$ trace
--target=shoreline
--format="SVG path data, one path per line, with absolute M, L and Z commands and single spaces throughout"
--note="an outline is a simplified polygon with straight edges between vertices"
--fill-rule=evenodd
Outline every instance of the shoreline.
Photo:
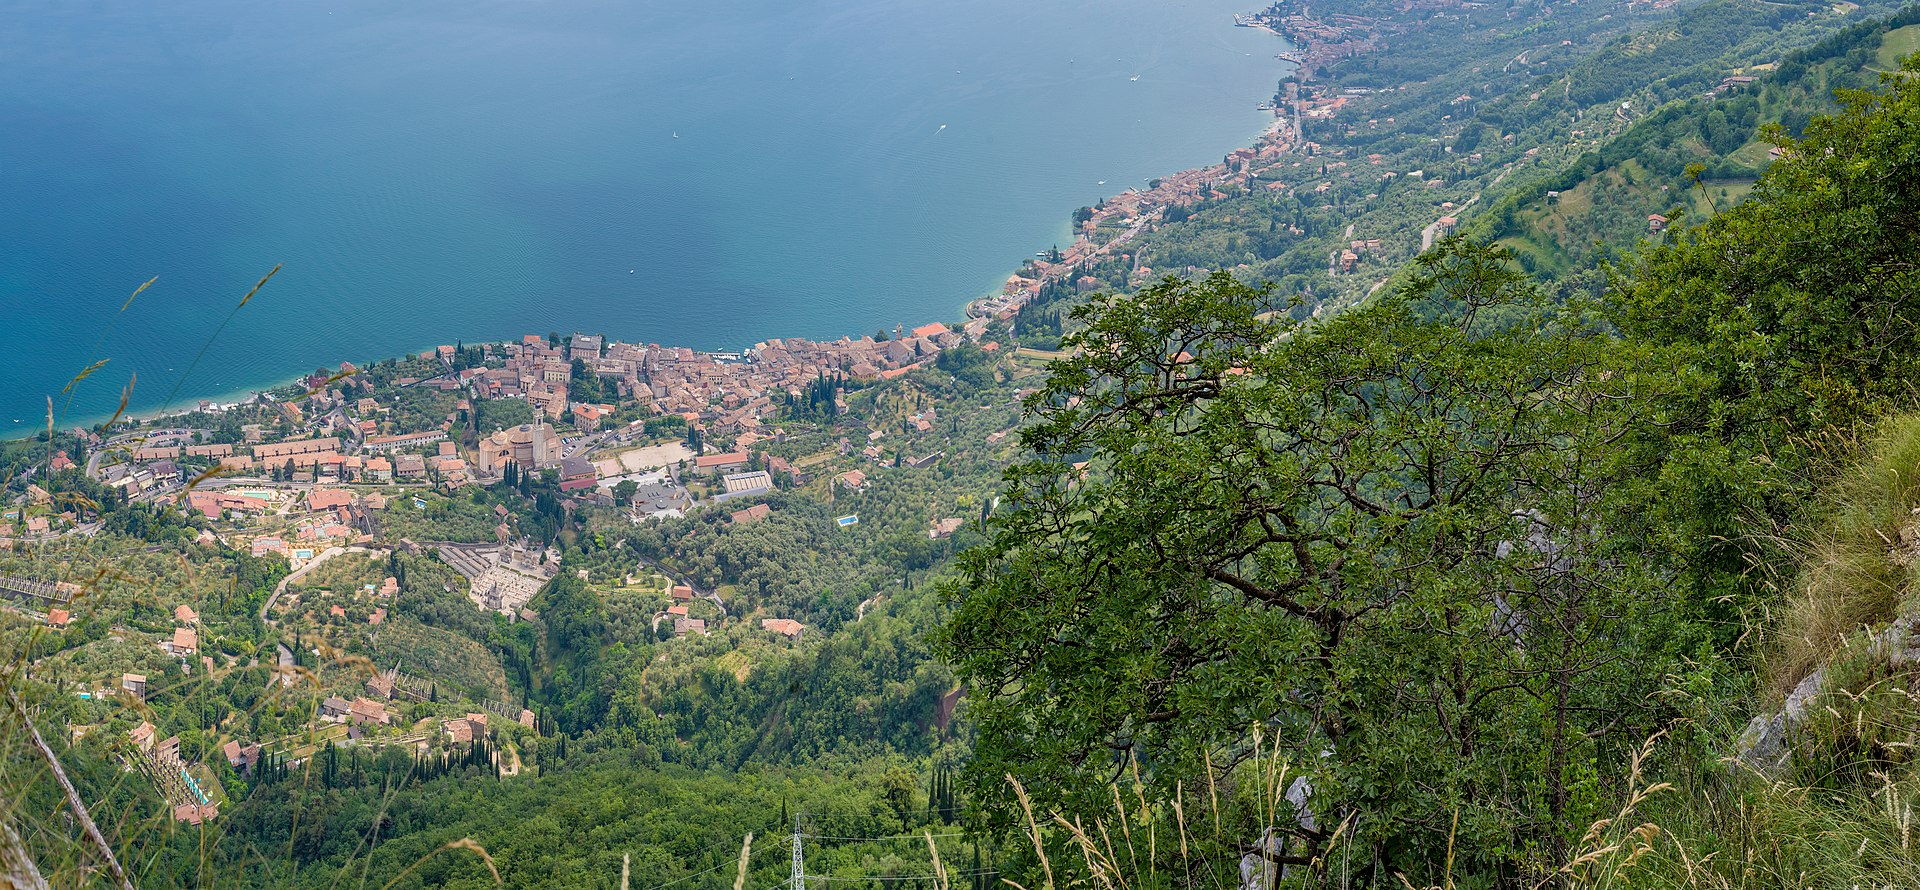
M 301 373 L 294 373 L 264 384 L 242 386 L 215 393 L 177 397 L 175 404 L 141 409 L 129 409 L 120 415 L 119 423 L 133 422 L 144 425 L 164 417 L 191 414 L 201 410 L 200 403 L 208 403 L 206 410 L 217 412 L 231 409 L 253 401 L 274 390 L 298 385 L 306 376 Z M 56 432 L 63 430 L 89 429 L 111 416 L 111 411 L 62 421 L 55 424 Z M 14 441 L 33 437 L 45 431 L 46 425 L 42 422 L 20 434 L 0 434 L 0 441 Z M 433 348 L 429 346 L 399 354 L 415 355 Z
M 1061 251 L 1062 262 L 1048 263 L 1033 255 L 1016 264 L 998 293 L 989 292 L 961 301 L 958 307 L 962 320 L 1008 318 L 1038 294 L 1042 282 L 1071 276 L 1088 262 L 1106 258 L 1139 235 L 1151 231 L 1169 205 L 1193 202 L 1178 195 L 1182 188 L 1207 177 L 1213 171 L 1226 171 L 1230 164 L 1221 162 L 1153 177 L 1159 186 L 1145 189 L 1136 186 L 1096 201 L 1106 207 L 1137 207 L 1144 202 L 1156 205 L 1123 235 L 1095 245 L 1088 236 L 1101 222 L 1119 214 L 1110 209 L 1097 212 L 1088 223 L 1067 225 L 1073 244 Z M 299 383 L 305 375 L 295 373 L 266 384 L 199 395 L 188 394 L 178 397 L 182 404 L 126 411 L 117 422 L 143 425 L 164 417 L 196 413 L 205 402 L 209 411 L 222 411 L 256 400 L 267 392 Z M 1286 120 L 1281 109 L 1274 108 L 1275 118 L 1247 143 L 1227 150 L 1228 160 L 1239 153 L 1279 147 L 1290 150 L 1283 137 Z M 112 416 L 109 411 L 55 423 L 55 431 L 88 429 Z M 46 425 L 37 423 L 14 432 L 0 433 L 0 440 L 28 440 L 44 432 Z M 1299 64 L 1282 57 L 1275 82 L 1276 86 L 1299 70 Z M 1236 24 L 1266 32 L 1293 47 L 1294 43 L 1278 31 L 1264 25 Z M 414 355 L 434 347 L 430 346 L 395 354 Z M 498 340 L 482 339 L 475 343 L 511 342 L 510 337 Z M 842 332 L 843 338 L 860 338 L 867 334 Z M 1037 269 L 1040 274 L 1030 279 L 1022 274 Z
M 1134 187 L 1099 200 L 1100 206 L 1086 222 L 1073 225 L 1069 230 L 1075 237 L 1057 262 L 1030 258 L 1021 263 L 997 294 L 983 295 L 967 302 L 963 310 L 968 318 L 1006 318 L 1023 308 L 1047 281 L 1068 278 L 1085 271 L 1088 263 L 1111 257 L 1116 250 L 1157 227 L 1170 206 L 1190 206 L 1198 201 L 1195 186 L 1203 180 L 1210 185 L 1233 181 L 1237 174 L 1245 185 L 1251 160 L 1291 152 L 1296 148 L 1284 108 L 1271 107 L 1274 116 L 1248 144 L 1228 151 L 1224 161 L 1152 178 L 1149 189 Z M 1118 217 L 1128 225 L 1123 234 L 1096 244 L 1091 237 L 1102 224 Z M 1136 263 L 1135 275 L 1148 269 Z M 1022 274 L 1030 271 L 1037 273 L 1030 278 Z M 1298 63 L 1288 62 L 1298 72 Z

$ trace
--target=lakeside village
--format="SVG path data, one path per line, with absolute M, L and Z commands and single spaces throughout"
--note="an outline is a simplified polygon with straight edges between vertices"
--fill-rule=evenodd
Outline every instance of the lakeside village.
M 134 499 L 157 502 L 183 495 L 191 508 L 212 518 L 230 514 L 291 516 L 287 492 L 322 492 L 307 511 L 338 520 L 301 523 L 287 536 L 256 539 L 252 551 L 282 553 L 298 567 L 353 529 L 352 509 L 370 503 L 359 496 L 338 505 L 326 485 L 427 483 L 445 490 L 500 481 L 509 466 L 558 471 L 563 489 L 585 499 L 610 500 L 623 481 L 633 483 L 632 516 L 679 515 L 697 503 L 681 482 L 687 475 L 746 469 L 753 443 L 771 434 L 768 419 L 820 380 L 885 380 L 933 363 L 942 350 L 970 342 L 992 353 L 1003 345 L 986 338 L 990 324 L 1009 325 L 1051 285 L 1082 292 L 1112 285 L 1116 262 L 1135 286 L 1159 274 L 1126 247 L 1179 209 L 1231 188 L 1290 189 L 1279 173 L 1323 152 L 1321 145 L 1300 138 L 1300 119 L 1332 118 L 1350 99 L 1289 81 L 1285 85 L 1293 117 L 1276 108 L 1276 122 L 1250 146 L 1230 152 L 1218 164 L 1174 173 L 1076 212 L 1073 243 L 1026 260 L 997 294 L 969 303 L 965 323 L 896 327 L 891 338 L 867 336 L 819 342 L 793 337 L 762 342 L 740 353 L 700 352 L 682 347 L 625 343 L 585 334 L 470 347 L 446 345 L 411 358 L 413 374 L 392 378 L 393 391 L 431 391 L 458 396 L 450 411 L 433 417 L 394 412 L 355 365 L 343 361 L 336 373 L 321 369 L 290 390 L 257 394 L 237 407 L 200 403 L 203 413 L 270 406 L 262 422 L 245 424 L 240 442 L 208 442 L 204 431 L 141 423 L 105 436 L 95 430 L 75 429 L 93 452 L 84 467 L 88 476 Z M 95 530 L 81 514 L 52 508 L 44 492 L 0 511 L 0 547 Z M 529 422 L 462 445 L 453 427 L 479 403 L 523 402 L 532 410 Z M 682 420 L 690 434 L 686 443 L 618 451 L 618 446 L 648 438 L 664 417 Z M 717 501 L 771 486 L 758 475 L 718 479 Z M 1351 267 L 1360 253 L 1378 249 L 1379 240 L 1358 240 L 1332 254 L 1331 272 Z M 1328 176 L 1354 178 L 1345 161 L 1324 164 Z M 54 454 L 49 465 L 54 472 L 75 466 L 71 456 Z M 1429 237 L 1445 235 L 1458 220 L 1443 215 Z M 1312 56 L 1318 43 L 1291 31 Z M 581 399 L 582 368 L 592 393 Z M 776 464 L 755 473 L 791 471 Z
M 109 499 L 188 518 L 207 559 L 228 551 L 279 569 L 257 620 L 308 651 L 239 647 L 204 619 L 206 592 L 149 591 L 171 623 L 83 620 L 81 602 L 99 598 L 79 584 L 0 570 L 0 608 L 56 632 L 101 634 L 118 656 L 65 683 L 87 699 L 155 704 L 193 682 L 255 668 L 270 670 L 286 690 L 344 644 L 395 633 L 388 615 L 409 585 L 401 556 L 427 557 L 443 575 L 431 583 L 510 623 L 539 619 L 528 605 L 561 571 L 561 550 L 525 525 L 542 521 L 483 498 L 487 487 L 531 477 L 559 496 L 534 508 L 570 514 L 595 507 L 638 524 L 715 509 L 736 525 L 763 521 L 773 512 L 760 496 L 818 479 L 848 499 L 869 488 L 871 473 L 935 466 L 949 419 L 921 407 L 901 423 L 823 442 L 819 453 L 791 461 L 773 453 L 793 416 L 834 418 L 847 413 L 847 387 L 900 378 L 956 350 L 997 362 L 1017 297 L 952 326 L 938 322 L 854 340 L 767 340 L 738 355 L 611 341 L 599 335 L 527 335 L 518 342 L 444 345 L 420 354 L 317 371 L 297 384 L 227 406 L 203 401 L 194 412 L 72 432 L 77 450 L 53 449 L 28 472 L 60 475 L 96 492 L 96 501 L 73 497 L 73 484 L 34 485 L 0 508 L 0 551 L 25 557 L 117 542 L 97 501 Z M 218 814 L 221 777 L 288 767 L 347 743 L 458 759 L 482 744 L 502 775 L 521 769 L 510 733 L 534 732 L 535 712 L 507 702 L 503 685 L 457 689 L 435 670 L 382 661 L 347 688 L 339 678 L 312 692 L 320 731 L 292 724 L 202 745 L 203 762 L 144 720 L 127 735 L 126 766 L 148 777 L 183 821 L 198 823 Z M 726 594 L 645 563 L 622 578 L 592 580 L 660 603 L 650 626 L 663 639 L 707 634 L 743 622 L 770 638 L 798 641 L 809 628 L 791 616 L 742 611 Z M 929 540 L 948 538 L 964 525 L 961 516 L 938 516 L 923 529 Z M 1009 447 L 1012 426 L 998 421 L 986 445 Z M 837 525 L 854 530 L 861 519 L 851 503 Z
M 414 356 L 317 372 L 297 385 L 225 407 L 203 402 L 195 413 L 75 431 L 84 453 L 52 452 L 43 464 L 50 473 L 81 474 L 105 494 L 194 517 L 203 548 L 285 560 L 286 571 L 257 615 L 265 625 L 315 631 L 314 640 L 380 633 L 403 586 L 397 555 L 430 553 L 460 577 L 474 606 L 512 622 L 538 619 L 527 605 L 560 572 L 561 553 L 517 527 L 524 519 L 500 504 L 485 513 L 490 533 L 459 541 L 431 540 L 446 528 L 429 514 L 482 488 L 530 474 L 558 484 L 561 511 L 614 507 L 636 523 L 708 509 L 727 510 L 729 523 L 748 524 L 770 516 L 768 504 L 730 505 L 829 472 L 831 487 L 851 494 L 869 488 L 868 474 L 892 467 L 928 467 L 943 455 L 901 452 L 877 429 L 857 443 L 842 437 L 815 460 L 791 463 L 763 447 L 786 439 L 778 419 L 802 401 L 829 418 L 845 412 L 845 382 L 890 380 L 934 363 L 942 351 L 969 345 L 977 355 L 1000 351 L 988 332 L 992 316 L 981 314 L 954 328 L 935 322 L 883 339 L 771 340 L 738 355 L 608 341 L 599 335 L 527 336 L 517 343 L 445 345 Z M 489 756 L 503 775 L 522 768 L 501 728 L 534 728 L 535 712 L 495 700 L 499 689 L 456 697 L 452 688 L 383 664 L 358 690 L 333 689 L 316 703 L 321 732 L 301 728 L 274 738 L 231 738 L 218 751 L 233 775 L 292 765 L 345 742 L 469 757 L 474 744 L 496 745 Z M 105 632 L 117 643 L 146 647 L 144 670 L 81 680 L 83 698 L 148 701 L 179 684 L 154 672 L 213 677 L 273 657 L 282 688 L 294 685 L 305 656 L 286 647 L 242 658 L 202 636 L 210 632 L 185 596 L 163 593 L 173 626 L 161 632 L 116 624 Z M 180 737 L 158 738 L 151 722 L 130 731 L 125 765 L 149 777 L 181 820 L 196 824 L 217 814 L 222 794 L 216 772 L 182 754 Z M 0 516 L 0 550 L 21 553 L 103 535 L 100 513 L 31 484 Z M 722 593 L 644 566 L 613 584 L 660 595 L 652 629 L 665 636 L 705 635 L 730 613 Z M 57 632 L 77 626 L 82 586 L 0 573 L 2 607 Z M 808 628 L 788 616 L 754 615 L 757 630 L 796 641 Z M 929 539 L 950 537 L 964 520 L 945 516 L 926 527 Z M 909 430 L 930 431 L 936 413 L 929 407 L 908 419 Z M 472 710 L 421 717 L 457 702 Z M 857 512 L 838 519 L 842 528 L 858 525 Z
M 1289 79 L 1273 127 L 1217 164 L 1164 177 L 1076 212 L 1073 244 L 1029 259 L 996 294 L 969 304 L 965 320 L 827 342 L 774 338 L 736 354 L 613 341 L 599 334 L 527 335 L 517 342 L 443 345 L 418 355 L 315 371 L 297 385 L 178 416 L 73 431 L 81 452 L 52 451 L 36 470 L 77 473 L 111 497 L 194 515 L 201 546 L 285 562 L 257 619 L 267 625 L 378 635 L 403 587 L 398 555 L 434 553 L 476 606 L 509 622 L 538 619 L 527 605 L 561 570 L 561 553 L 521 527 L 527 519 L 495 504 L 465 541 L 436 540 L 446 526 L 423 517 L 471 491 L 535 474 L 560 492 L 550 509 L 612 508 L 635 523 L 717 509 L 742 525 L 767 518 L 767 503 L 731 504 L 824 476 L 830 491 L 861 492 L 874 472 L 931 466 L 943 456 L 913 440 L 937 420 L 930 407 L 855 441 L 843 436 L 812 457 L 789 460 L 769 449 L 788 437 L 782 421 L 800 411 L 831 417 L 845 412 L 847 387 L 898 378 L 956 351 L 1024 362 L 1032 375 L 1050 354 L 1018 343 L 1022 309 L 1060 294 L 1145 282 L 1157 274 L 1129 245 L 1178 213 L 1225 189 L 1294 188 L 1280 178 L 1323 150 L 1302 138 L 1301 120 L 1334 117 L 1351 97 Z M 321 727 L 233 733 L 198 762 L 144 721 L 128 733 L 127 766 L 148 776 L 181 820 L 197 823 L 218 814 L 221 777 L 295 765 L 352 740 L 452 760 L 484 755 L 504 776 L 522 769 L 513 740 L 539 720 L 532 711 L 495 700 L 503 688 L 456 691 L 383 663 L 355 690 L 335 684 L 313 702 Z M 160 603 L 174 618 L 167 629 L 114 626 L 103 632 L 145 654 L 145 671 L 79 680 L 82 697 L 151 702 L 180 685 L 155 673 L 214 676 L 267 660 L 284 690 L 321 650 L 234 653 L 202 642 L 207 628 L 190 602 Z M 0 506 L 0 550 L 16 552 L 102 535 L 104 518 L 86 504 L 29 484 L 20 498 Z M 659 593 L 651 626 L 665 636 L 705 635 L 731 618 L 724 595 L 643 565 L 638 573 L 607 583 Z M 1338 54 L 1371 50 L 1384 36 L 1372 21 L 1344 15 L 1323 23 L 1275 7 L 1252 22 L 1293 40 L 1303 72 Z M 78 624 L 71 608 L 80 586 L 0 573 L 3 607 L 60 632 Z M 797 641 L 808 628 L 789 616 L 754 614 L 756 632 Z M 1336 273 L 1380 242 L 1356 241 L 1330 260 Z M 938 516 L 924 530 L 934 540 L 955 534 L 964 519 Z M 1351 179 L 1357 171 L 1336 160 L 1320 172 Z M 1009 426 L 986 437 L 996 447 L 1014 432 Z M 858 512 L 835 520 L 843 529 L 859 525 Z

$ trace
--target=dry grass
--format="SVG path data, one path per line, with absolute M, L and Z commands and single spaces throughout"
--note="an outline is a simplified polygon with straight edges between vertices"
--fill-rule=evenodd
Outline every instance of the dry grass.
M 1618 809 L 1588 826 L 1559 865 L 1548 865 L 1511 885 L 1538 890 L 1619 890 L 1648 887 L 1693 890 L 1774 890 L 1785 887 L 1848 890 L 1920 887 L 1920 845 L 1914 812 L 1920 801 L 1920 771 L 1878 772 L 1871 784 L 1846 791 L 1761 782 L 1729 769 L 1680 787 L 1651 775 L 1663 734 L 1656 734 L 1631 753 Z M 1019 780 L 1007 777 L 1025 816 L 1024 829 L 1046 887 L 1085 887 L 1097 890 L 1129 890 L 1178 886 L 1202 890 L 1232 890 L 1240 886 L 1239 857 L 1247 847 L 1188 838 L 1189 817 L 1205 825 L 1213 814 L 1187 813 L 1187 805 L 1212 810 L 1211 798 L 1203 788 L 1177 794 L 1162 803 L 1141 796 L 1131 809 L 1116 784 L 1113 813 L 1092 821 L 1039 812 Z M 1427 884 L 1397 873 L 1373 876 L 1365 886 L 1339 867 L 1339 855 L 1354 843 L 1348 821 L 1341 822 L 1314 861 L 1274 875 L 1275 890 L 1392 886 L 1410 890 L 1443 890 L 1488 886 L 1488 875 L 1457 873 L 1452 843 Z M 1239 807 L 1284 799 L 1286 764 L 1273 760 L 1216 776 L 1228 825 L 1245 813 Z M 1139 861 L 1124 841 L 1129 833 L 1168 816 L 1182 834 L 1177 861 Z M 1007 877 L 1002 882 L 1015 890 L 1027 887 Z
M 1763 672 L 1764 685 L 1777 699 L 1836 652 L 1847 637 L 1861 629 L 1884 624 L 1896 617 L 1910 589 L 1917 547 L 1914 510 L 1920 507 L 1920 414 L 1889 420 L 1865 449 L 1857 465 L 1829 488 L 1823 523 L 1797 544 L 1803 558 Z
M 1131 789 L 1123 789 L 1126 778 L 1108 783 L 1111 810 L 1094 817 L 1037 811 L 1026 787 L 1012 774 L 1005 775 L 1024 816 L 1024 840 L 1031 842 L 1043 889 L 1080 886 L 1109 890 L 1128 890 L 1180 886 L 1202 890 L 1231 890 L 1240 884 L 1241 857 L 1262 850 L 1281 857 L 1283 832 L 1274 831 L 1249 845 L 1236 836 L 1249 825 L 1291 824 L 1292 816 L 1282 813 L 1289 784 L 1296 776 L 1282 753 L 1266 744 L 1265 734 L 1256 727 L 1247 747 L 1228 759 L 1231 765 L 1217 766 L 1214 752 L 1202 751 L 1198 759 L 1207 773 L 1206 787 L 1189 789 L 1179 782 L 1165 799 L 1150 798 L 1136 762 L 1128 761 Z M 1320 844 L 1322 855 L 1310 862 L 1296 852 L 1288 860 L 1299 873 L 1322 879 L 1334 873 L 1337 854 L 1349 852 L 1356 842 L 1345 820 Z M 1164 830 L 1174 834 L 1179 844 L 1169 842 L 1165 860 L 1157 837 Z M 1265 863 L 1270 876 L 1279 877 L 1280 863 Z M 1010 878 L 1001 879 L 1016 890 L 1028 889 Z

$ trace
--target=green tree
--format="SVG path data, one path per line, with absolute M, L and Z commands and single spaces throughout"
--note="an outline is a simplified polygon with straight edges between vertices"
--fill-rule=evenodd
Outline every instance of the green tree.
M 900 822 L 902 831 L 906 831 L 916 810 L 917 781 L 912 770 L 902 766 L 889 768 L 881 779 L 881 794 Z
M 1709 378 L 1691 415 L 1713 420 L 1715 433 L 1729 440 L 1749 439 L 1776 461 L 1803 460 L 1805 434 L 1828 425 L 1845 428 L 1871 416 L 1891 401 L 1912 399 L 1911 381 L 1920 375 L 1920 278 L 1910 260 L 1920 251 L 1920 134 L 1911 123 L 1920 117 L 1920 79 L 1891 76 L 1884 94 L 1842 90 L 1843 112 L 1809 123 L 1805 140 L 1796 144 L 1778 127 L 1767 136 L 1787 149 L 1744 202 L 1642 256 L 1627 269 L 1613 300 L 1613 319 L 1631 336 L 1685 352 L 1690 362 Z
M 1689 584 L 1722 604 L 1726 638 L 1744 637 L 1745 615 L 1762 613 L 1773 593 L 1748 570 L 1766 555 L 1766 538 L 1797 517 L 1819 479 L 1852 456 L 1852 443 L 1889 408 L 1914 404 L 1913 380 L 1920 376 L 1920 278 L 1913 270 L 1920 251 L 1920 136 L 1911 123 L 1920 117 L 1920 86 L 1910 62 L 1905 75 L 1887 77 L 1881 94 L 1841 90 L 1842 112 L 1813 120 L 1798 144 L 1778 126 L 1762 135 L 1786 148 L 1745 201 L 1635 257 L 1616 276 L 1607 299 L 1608 316 L 1626 336 L 1671 354 L 1697 384 L 1678 389 L 1661 409 L 1670 419 L 1659 446 L 1666 452 L 1641 514 L 1657 520 L 1647 531 L 1684 553 Z
M 1676 608 L 1649 594 L 1665 576 L 1628 540 L 1597 523 L 1613 488 L 1642 470 L 1618 441 L 1642 424 L 1646 390 L 1670 384 L 1656 362 L 1546 308 L 1500 252 L 1454 238 L 1423 259 L 1407 288 L 1315 326 L 1265 320 L 1271 296 L 1219 272 L 1201 281 L 1164 281 L 1130 297 L 1075 308 L 1074 357 L 1055 362 L 1023 437 L 1037 457 L 1008 471 L 1008 493 L 989 545 L 961 556 L 965 581 L 947 591 L 955 611 L 940 643 L 970 687 L 979 739 L 971 769 L 978 799 L 1003 821 L 1016 817 L 1002 774 L 1020 778 L 1041 807 L 1096 817 L 1113 806 L 1107 782 L 1134 763 L 1163 792 L 1203 787 L 1264 744 L 1312 790 L 1309 806 L 1274 822 L 1290 839 L 1281 860 L 1303 865 L 1326 852 L 1332 826 L 1349 819 L 1372 864 L 1435 881 L 1451 847 L 1469 867 L 1495 872 L 1541 867 L 1600 802 L 1577 792 L 1599 766 L 1657 727 L 1663 715 L 1651 691 L 1684 642 Z M 1265 826 L 1246 820 L 1230 829 L 1249 844 Z

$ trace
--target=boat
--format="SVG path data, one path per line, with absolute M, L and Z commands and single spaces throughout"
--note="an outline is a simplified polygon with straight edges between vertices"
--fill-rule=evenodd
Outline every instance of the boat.
M 1135 75 L 1130 78 L 1130 82 L 1136 82 L 1140 79 L 1140 75 Z

